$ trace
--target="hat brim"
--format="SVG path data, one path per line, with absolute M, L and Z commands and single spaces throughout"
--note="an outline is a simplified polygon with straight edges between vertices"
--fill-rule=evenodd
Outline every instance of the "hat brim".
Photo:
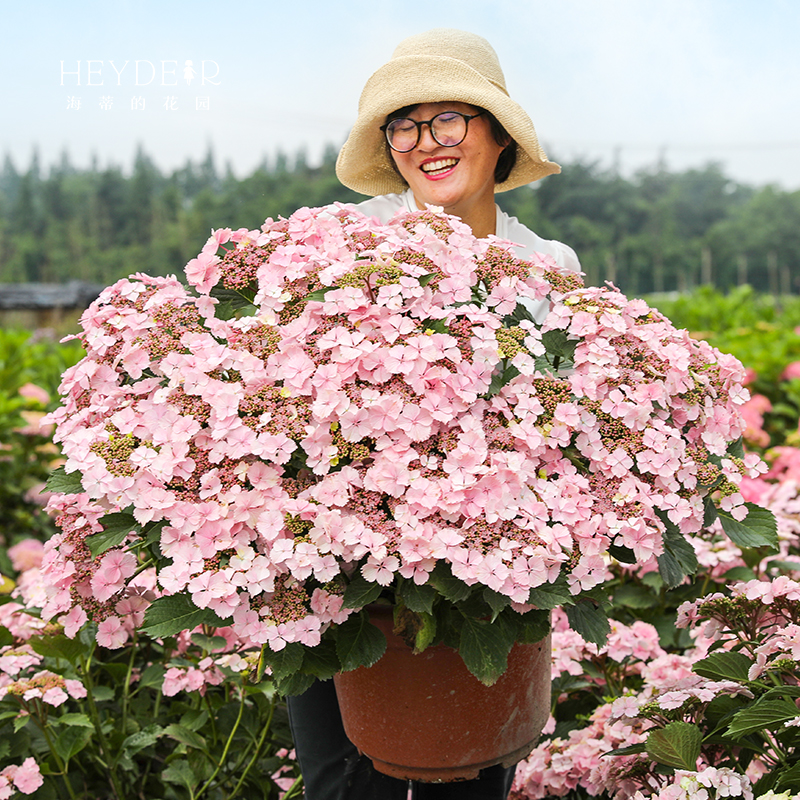
M 532 122 L 524 110 L 503 91 L 462 61 L 445 56 L 415 55 L 395 58 L 376 71 L 368 81 L 361 95 L 358 118 L 339 154 L 336 165 L 337 176 L 344 185 L 358 192 L 373 196 L 406 190 L 406 185 L 394 168 L 387 151 L 385 137 L 380 128 L 390 113 L 412 104 L 455 101 L 481 107 L 492 113 L 518 145 L 516 164 L 506 181 L 496 185 L 496 191 L 509 190 L 559 172 L 561 166 L 548 160 L 540 145 Z

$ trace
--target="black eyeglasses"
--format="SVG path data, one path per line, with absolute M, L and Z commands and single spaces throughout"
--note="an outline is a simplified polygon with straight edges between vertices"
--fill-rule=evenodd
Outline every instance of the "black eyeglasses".
M 446 147 L 452 147 L 458 145 L 466 138 L 469 121 L 486 113 L 484 109 L 477 114 L 469 115 L 453 111 L 443 112 L 426 121 L 418 121 L 408 118 L 401 118 L 393 120 L 379 128 L 385 132 L 387 141 L 391 149 L 402 153 L 409 152 L 416 148 L 420 139 L 423 125 L 428 125 L 435 141 L 440 145 Z

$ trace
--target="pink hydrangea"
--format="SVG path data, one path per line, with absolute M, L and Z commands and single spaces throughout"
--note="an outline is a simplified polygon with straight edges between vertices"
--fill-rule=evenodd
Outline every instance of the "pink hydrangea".
M 441 561 L 467 586 L 482 585 L 518 604 L 562 577 L 574 596 L 600 585 L 609 577 L 609 549 L 623 546 L 642 564 L 662 555 L 665 519 L 686 535 L 703 528 L 705 487 L 719 479 L 725 485 L 716 501 L 738 520 L 749 513 L 738 484 L 757 467 L 721 456 L 743 434 L 744 370 L 737 361 L 675 329 L 662 315 L 608 287 L 590 288 L 543 256 L 521 261 L 499 239 L 478 240 L 460 220 L 429 211 L 401 215 L 386 225 L 343 207 L 300 210 L 287 220 L 267 220 L 259 230 L 216 230 L 187 268 L 188 288 L 173 277 L 131 276 L 104 290 L 81 318 L 87 357 L 66 372 L 60 389 L 63 406 L 49 416 L 64 451 L 66 475 L 80 476 L 82 492 L 50 499 L 62 530 L 45 548 L 43 618 L 60 620 L 73 635 L 83 619 L 76 604 L 98 625 L 98 643 L 114 649 L 128 641 L 154 594 L 187 594 L 197 608 L 213 611 L 250 645 L 316 644 L 327 627 L 346 617 L 334 598 L 355 571 L 374 585 L 390 586 L 400 578 L 423 585 Z M 129 514 L 131 530 L 95 556 L 107 513 Z M 155 543 L 161 563 L 151 597 L 135 590 L 134 583 Z M 529 299 L 549 300 L 550 312 L 542 323 L 507 318 Z M 654 651 L 653 637 L 641 630 L 609 646 Z M 219 293 L 248 299 L 236 313 L 215 300 Z M 567 342 L 566 356 L 547 352 L 551 341 Z

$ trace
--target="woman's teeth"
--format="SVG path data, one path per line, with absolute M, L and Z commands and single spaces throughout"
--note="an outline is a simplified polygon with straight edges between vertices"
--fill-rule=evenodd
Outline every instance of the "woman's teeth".
M 458 163 L 458 159 L 452 158 L 423 163 L 421 169 L 428 174 L 444 170 L 456 165 Z

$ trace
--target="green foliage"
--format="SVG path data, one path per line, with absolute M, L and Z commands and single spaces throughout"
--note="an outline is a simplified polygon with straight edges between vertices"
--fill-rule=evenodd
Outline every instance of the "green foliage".
M 181 168 L 164 175 L 140 148 L 128 176 L 116 167 L 76 170 L 65 157 L 44 176 L 36 162 L 22 175 L 8 161 L 0 177 L 0 256 L 4 267 L 4 279 L 17 282 L 83 280 L 106 284 L 137 270 L 159 275 L 178 272 L 197 252 L 213 227 L 258 227 L 266 217 L 287 216 L 298 208 L 365 199 L 341 185 L 335 175 L 336 148 L 328 147 L 319 166 L 310 167 L 302 151 L 290 159 L 280 153 L 242 178 L 219 173 L 211 150 L 200 165 L 189 161 Z M 774 293 L 792 291 L 791 278 L 800 265 L 800 193 L 784 192 L 772 187 L 757 190 L 732 182 L 716 164 L 675 174 L 656 167 L 628 179 L 587 162 L 565 164 L 561 175 L 498 195 L 500 206 L 543 237 L 564 240 L 577 251 L 590 285 L 611 280 L 628 295 L 688 289 L 708 282 L 723 290 L 745 283 L 767 287 Z
M 51 442 L 49 429 L 40 427 L 41 416 L 56 407 L 56 393 L 62 372 L 81 357 L 82 351 L 78 344 L 61 345 L 45 336 L 37 336 L 22 330 L 0 330 L 0 468 L 0 542 L 9 546 L 24 538 L 35 537 L 44 540 L 55 531 L 52 522 L 43 511 L 37 498 L 60 451 Z M 9 564 L 4 552 L 0 549 L 0 573 L 9 574 Z M 43 396 L 26 396 L 30 387 Z
M 43 657 L 42 663 L 30 670 L 25 667 L 0 702 L 0 769 L 33 755 L 45 781 L 34 797 L 56 800 L 74 800 L 85 797 L 133 800 L 144 797 L 166 800 L 232 800 L 237 797 L 276 800 L 282 793 L 270 776 L 279 771 L 299 784 L 299 770 L 287 756 L 292 744 L 285 711 L 270 679 L 257 680 L 251 664 L 236 673 L 218 659 L 227 646 L 223 638 L 197 634 L 177 647 L 174 639 L 162 641 L 137 633 L 133 642 L 118 650 L 107 650 L 94 644 L 94 625 L 73 640 L 54 632 L 39 633 L 27 641 L 33 651 Z M 49 685 L 65 685 L 69 696 L 61 705 L 51 705 L 37 696 L 22 696 L 25 685 L 44 673 Z M 167 690 L 166 670 L 202 673 L 202 691 Z M 12 618 L 15 630 L 37 621 L 24 610 Z

